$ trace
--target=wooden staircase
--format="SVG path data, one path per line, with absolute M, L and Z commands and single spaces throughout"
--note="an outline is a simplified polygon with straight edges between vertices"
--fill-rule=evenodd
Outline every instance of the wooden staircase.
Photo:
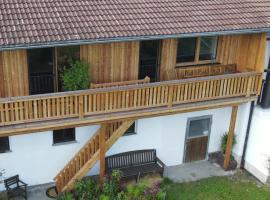
M 126 120 L 128 121 L 110 123 L 102 124 L 100 128 L 91 138 L 80 150 L 69 162 L 58 174 L 54 179 L 56 182 L 57 191 L 60 193 L 72 189 L 74 182 L 84 177 L 90 169 L 94 166 L 96 162 L 100 159 L 101 165 L 101 173 L 104 173 L 105 169 L 104 165 L 105 161 L 105 152 L 119 139 L 134 122 L 134 120 Z

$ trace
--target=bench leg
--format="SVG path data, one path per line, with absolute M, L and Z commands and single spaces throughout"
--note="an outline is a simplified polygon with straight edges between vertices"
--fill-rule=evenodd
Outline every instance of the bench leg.
M 137 184 L 140 178 L 141 173 L 139 172 L 136 179 L 136 182 Z

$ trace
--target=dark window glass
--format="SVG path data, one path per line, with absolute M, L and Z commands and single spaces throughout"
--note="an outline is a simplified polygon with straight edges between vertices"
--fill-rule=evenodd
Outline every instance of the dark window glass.
M 196 38 L 182 38 L 178 40 L 177 55 L 177 63 L 189 62 L 193 62 L 195 60 L 196 42 Z
M 51 48 L 42 48 L 38 49 L 31 49 L 27 51 L 28 53 L 29 74 L 30 90 L 30 94 L 32 95 L 37 94 L 41 94 L 50 93 L 54 92 L 54 83 L 53 62 L 53 49 Z
M 124 135 L 127 135 L 136 134 L 135 127 L 135 121 L 128 129 L 125 133 Z
M 196 137 L 200 136 L 209 135 L 210 129 L 211 119 L 209 118 L 204 118 L 206 119 L 201 119 L 191 120 L 189 125 L 189 129 L 188 136 L 189 138 Z
M 139 74 L 139 79 L 143 79 L 147 76 L 150 78 L 151 82 L 157 81 L 158 77 L 157 73 L 158 73 L 159 53 L 160 41 L 158 40 L 153 40 L 151 41 L 142 41 L 140 44 L 140 55 Z
M 200 52 L 199 60 L 214 60 L 216 57 L 216 51 L 217 41 L 217 37 L 201 37 Z
M 4 153 L 8 151 L 10 151 L 9 138 L 10 137 L 0 137 L 0 153 Z
M 75 141 L 75 128 L 70 128 L 70 129 L 54 130 L 53 133 L 53 142 L 54 144 L 67 142 L 74 141 Z

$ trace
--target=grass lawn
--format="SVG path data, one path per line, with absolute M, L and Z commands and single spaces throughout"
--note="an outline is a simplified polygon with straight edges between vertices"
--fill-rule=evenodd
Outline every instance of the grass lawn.
M 215 177 L 202 180 L 197 182 L 185 183 L 168 183 L 167 200 L 270 200 L 270 186 L 263 186 L 259 184 L 252 178 L 245 174 L 239 173 L 231 177 Z

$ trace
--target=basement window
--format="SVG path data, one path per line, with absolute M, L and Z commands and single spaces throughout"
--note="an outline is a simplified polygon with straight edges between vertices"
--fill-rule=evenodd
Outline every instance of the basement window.
M 128 129 L 124 134 L 123 136 L 133 135 L 136 134 L 136 123 L 134 122 Z
M 53 144 L 66 143 L 75 141 L 75 128 L 68 128 L 70 129 L 54 130 L 53 133 Z
M 0 137 L 0 153 L 5 153 L 10 151 L 9 137 Z
M 182 38 L 178 39 L 177 49 L 176 66 L 186 66 L 190 65 L 207 64 L 215 62 L 216 58 L 217 44 L 217 40 L 218 40 L 216 36 L 208 36 L 206 37 L 200 37 Z

